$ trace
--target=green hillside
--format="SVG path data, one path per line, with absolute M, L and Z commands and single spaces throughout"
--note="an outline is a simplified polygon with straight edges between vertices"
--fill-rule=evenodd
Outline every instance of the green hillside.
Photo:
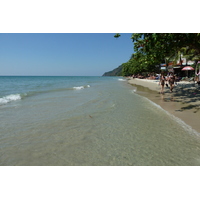
M 122 65 L 120 65 L 120 66 L 111 71 L 107 72 L 104 73 L 103 76 L 121 76 L 122 74 Z

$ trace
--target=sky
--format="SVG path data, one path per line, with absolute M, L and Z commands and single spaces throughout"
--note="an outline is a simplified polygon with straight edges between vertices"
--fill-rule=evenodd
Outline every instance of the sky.
M 0 30 L 0 76 L 5 75 L 22 75 L 69 76 L 100 76 L 107 72 L 116 68 L 123 63 L 128 61 L 133 53 L 133 44 L 131 38 L 131 33 L 164 32 L 185 32 L 186 24 L 190 23 L 190 32 L 192 27 L 198 28 L 198 26 L 192 26 L 194 16 L 192 22 L 187 15 L 182 15 L 178 23 L 175 19 L 175 14 L 171 15 L 162 15 L 158 12 L 159 8 L 163 10 L 163 2 L 155 0 L 149 1 L 143 1 L 144 6 L 139 2 L 134 2 L 127 0 L 120 2 L 104 0 L 100 1 L 86 0 L 85 1 L 79 0 L 67 1 L 59 0 L 55 1 L 39 0 L 32 0 L 28 1 L 24 0 L 10 0 L 1 3 L 0 12 L 1 23 Z M 171 4 L 165 3 L 165 10 L 171 10 Z M 121 37 L 117 39 L 113 37 L 115 33 L 120 33 Z M 187 9 L 187 5 L 182 5 L 182 10 Z M 177 13 L 177 19 L 181 16 Z M 173 2 L 174 8 L 176 3 Z M 155 3 L 156 7 L 152 7 Z M 179 1 L 176 5 L 179 6 Z M 198 33 L 198 30 L 193 31 Z
M 38 76 L 102 76 L 105 72 L 113 70 L 123 63 L 128 61 L 133 53 L 133 43 L 131 39 L 131 33 L 122 33 L 119 39 L 114 38 L 115 33 L 0 33 L 0 75 L 18 75 L 25 76 L 25 75 Z

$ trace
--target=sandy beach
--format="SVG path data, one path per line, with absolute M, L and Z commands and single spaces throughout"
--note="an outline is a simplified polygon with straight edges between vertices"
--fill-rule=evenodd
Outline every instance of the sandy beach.
M 199 122 L 200 118 L 200 86 L 199 86 L 193 82 L 185 82 L 187 81 L 178 82 L 178 86 L 175 86 L 174 90 L 171 94 L 169 89 L 170 88 L 165 86 L 164 91 L 166 92 L 163 94 L 159 94 L 160 90 L 160 85 L 158 85 L 159 81 L 157 80 L 140 79 L 134 78 L 135 79 L 130 78 L 132 79 L 128 79 L 128 83 L 136 87 L 136 93 L 138 94 L 146 97 L 155 103 L 159 105 L 165 110 L 169 112 L 171 114 L 180 119 L 188 125 L 193 129 L 200 133 L 200 126 Z

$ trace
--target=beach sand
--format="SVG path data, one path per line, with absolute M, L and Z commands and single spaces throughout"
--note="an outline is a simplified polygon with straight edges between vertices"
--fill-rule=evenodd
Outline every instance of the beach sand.
M 133 79 L 128 79 L 128 83 L 136 87 L 136 93 L 140 95 L 144 96 L 149 99 L 153 102 L 160 106 L 165 110 L 176 117 L 177 117 L 183 121 L 193 129 L 200 133 L 200 122 L 199 124 L 200 116 L 200 86 L 199 86 L 193 82 L 178 82 L 178 84 L 174 89 L 172 93 L 170 93 L 169 86 L 167 89 L 166 85 L 164 89 L 165 94 L 159 94 L 160 90 L 160 85 L 158 85 L 159 81 L 157 80 L 139 79 L 135 78 Z

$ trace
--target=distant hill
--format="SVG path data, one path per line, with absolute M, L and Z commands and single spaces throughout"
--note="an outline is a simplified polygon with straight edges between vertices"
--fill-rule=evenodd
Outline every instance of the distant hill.
M 107 72 L 104 73 L 103 76 L 121 76 L 122 74 L 122 65 L 120 65 L 120 66 L 111 71 Z

